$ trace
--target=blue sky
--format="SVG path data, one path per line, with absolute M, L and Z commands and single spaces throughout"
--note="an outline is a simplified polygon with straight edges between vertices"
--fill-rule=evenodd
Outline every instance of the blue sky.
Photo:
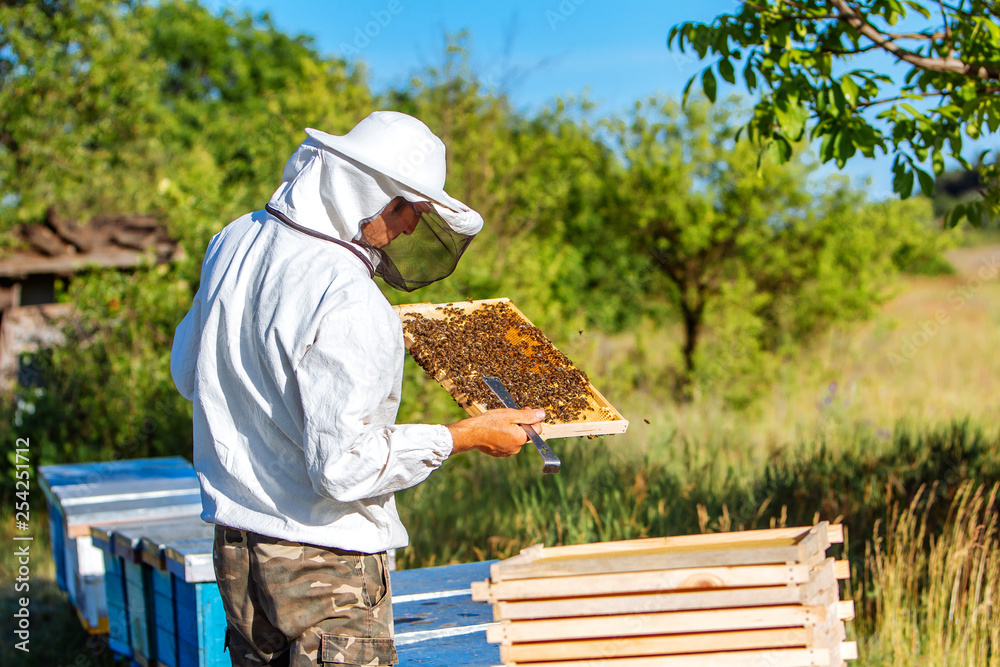
M 499 82 L 504 72 L 517 70 L 525 73 L 509 91 L 517 106 L 533 108 L 559 95 L 579 94 L 588 89 L 592 98 L 609 111 L 656 92 L 679 94 L 686 80 L 699 69 L 698 61 L 666 49 L 666 37 L 672 25 L 687 20 L 707 20 L 735 6 L 732 1 L 610 3 L 605 0 L 553 0 L 531 3 L 502 0 L 481 3 L 446 0 L 377 0 L 348 2 L 341 0 L 285 2 L 270 0 L 212 0 L 209 7 L 268 12 L 280 29 L 313 35 L 321 52 L 358 57 L 369 65 L 371 83 L 377 88 L 406 82 L 410 73 L 441 62 L 444 34 L 467 30 L 472 38 L 473 62 L 481 77 Z
M 732 0 L 673 0 L 647 1 L 567 0 L 464 2 L 453 0 L 310 0 L 282 2 L 275 0 L 210 0 L 207 5 L 216 10 L 227 7 L 236 11 L 268 12 L 277 26 L 286 32 L 310 34 L 323 54 L 346 56 L 367 63 L 370 84 L 377 91 L 393 85 L 405 85 L 412 74 L 442 61 L 445 34 L 468 30 L 471 40 L 473 66 L 484 81 L 505 88 L 516 107 L 527 110 L 537 109 L 558 96 L 587 94 L 602 115 L 616 113 L 636 100 L 659 94 L 679 97 L 687 80 L 705 65 L 690 55 L 667 49 L 666 40 L 671 26 L 684 21 L 710 22 L 716 15 L 733 10 L 740 4 Z M 869 193 L 875 200 L 891 196 L 890 159 L 883 156 L 875 160 L 855 159 L 843 170 L 860 186 L 870 177 Z M 836 173 L 837 168 L 827 165 L 822 173 Z M 888 59 L 881 59 L 882 67 L 888 67 Z

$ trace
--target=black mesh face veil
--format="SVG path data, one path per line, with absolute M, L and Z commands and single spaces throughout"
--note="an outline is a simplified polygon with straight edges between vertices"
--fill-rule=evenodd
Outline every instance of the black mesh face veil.
M 419 216 L 411 232 L 404 231 L 390 240 L 388 244 L 379 247 L 365 228 L 393 204 L 389 203 L 382 211 L 360 222 L 361 236 L 357 243 L 378 255 L 380 260 L 376 272 L 386 283 L 399 290 L 410 292 L 447 277 L 454 271 L 460 258 L 475 236 L 455 232 L 433 208 L 429 202 L 417 202 L 414 213 Z

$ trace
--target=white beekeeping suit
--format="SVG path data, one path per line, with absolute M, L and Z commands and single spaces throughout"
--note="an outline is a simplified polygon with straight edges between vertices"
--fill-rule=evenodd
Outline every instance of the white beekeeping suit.
M 408 538 L 396 512 L 392 493 L 422 481 L 452 452 L 452 439 L 445 425 L 395 425 L 400 393 L 404 349 L 400 321 L 371 278 L 376 271 L 396 287 L 409 290 L 449 275 L 483 218 L 444 192 L 444 146 L 423 123 L 401 113 L 375 112 L 343 137 L 312 131 L 286 165 L 282 183 L 264 210 L 243 216 L 226 227 L 209 244 L 193 306 L 176 330 L 170 366 L 178 390 L 194 404 L 194 462 L 201 482 L 205 521 L 299 542 L 371 553 L 404 546 Z M 368 238 L 366 225 L 392 202 L 411 202 L 420 221 L 386 246 Z

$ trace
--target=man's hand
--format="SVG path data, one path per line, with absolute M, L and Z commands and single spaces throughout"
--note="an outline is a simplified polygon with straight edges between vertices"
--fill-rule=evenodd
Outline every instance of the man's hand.
M 528 440 L 527 434 L 522 425 L 528 425 L 540 434 L 542 430 L 542 421 L 545 417 L 545 411 L 537 409 L 494 409 L 477 416 L 460 421 L 447 426 L 453 438 L 453 455 L 473 448 L 495 457 L 506 457 L 517 453 Z

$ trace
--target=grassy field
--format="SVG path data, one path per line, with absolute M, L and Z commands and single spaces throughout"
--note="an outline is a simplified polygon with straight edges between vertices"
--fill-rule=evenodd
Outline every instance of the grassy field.
M 994 353 L 1000 340 L 1000 246 L 955 249 L 950 257 L 957 270 L 954 276 L 907 278 L 894 288 L 896 295 L 868 322 L 828 332 L 780 371 L 778 379 L 750 412 L 734 413 L 706 396 L 686 407 L 671 403 L 658 381 L 676 361 L 677 332 L 647 326 L 626 335 L 606 337 L 585 333 L 562 346 L 631 421 L 630 433 L 612 438 L 556 441 L 552 444 L 565 463 L 559 476 L 542 478 L 533 450 L 508 461 L 473 455 L 457 457 L 423 484 L 397 497 L 411 534 L 411 546 L 397 554 L 402 567 L 412 567 L 508 556 L 533 543 L 555 544 L 841 520 L 846 524 L 854 577 L 842 594 L 858 601 L 858 617 L 850 631 L 860 642 L 863 665 L 1000 665 L 1000 544 L 997 532 L 997 484 L 1000 480 L 1000 355 Z M 7 640 L 0 649 L 0 664 L 90 667 L 112 662 L 107 651 L 84 635 L 54 583 L 41 513 L 42 497 L 33 496 L 35 541 L 32 579 L 34 626 L 31 656 L 14 655 Z M 11 637 L 12 587 L 5 585 L 0 600 L 4 636 Z M 0 579 L 10 582 L 16 567 L 11 548 L 0 555 Z M 1 536 L 11 545 L 12 519 L 3 513 Z M 622 368 L 642 370 L 623 379 Z
M 629 433 L 608 441 L 608 445 L 633 451 L 671 454 L 671 443 L 684 440 L 736 442 L 739 455 L 772 456 L 775 449 L 861 426 L 887 436 L 899 422 L 925 425 L 966 417 L 980 424 L 997 426 L 1000 403 L 1000 356 L 993 353 L 1000 339 L 1000 245 L 950 250 L 949 259 L 956 268 L 955 276 L 909 277 L 887 288 L 896 294 L 872 320 L 827 332 L 792 362 L 783 366 L 776 381 L 748 415 L 727 410 L 721 402 L 708 397 L 688 406 L 673 404 L 656 380 L 678 363 L 679 331 L 647 327 L 613 338 L 568 340 L 564 346 L 570 356 L 589 372 L 604 393 L 632 419 Z M 618 373 L 618 368 L 640 366 L 647 380 L 633 389 Z

